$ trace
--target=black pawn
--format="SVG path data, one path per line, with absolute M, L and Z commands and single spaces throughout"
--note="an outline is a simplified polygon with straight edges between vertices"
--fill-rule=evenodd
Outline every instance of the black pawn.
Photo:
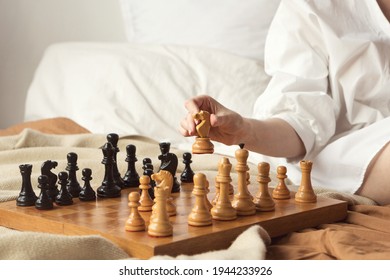
M 78 156 L 76 153 L 72 152 L 67 154 L 67 164 L 66 169 L 69 173 L 68 180 L 67 188 L 70 193 L 74 198 L 78 197 L 81 190 L 81 187 L 77 179 L 76 172 L 79 169 L 77 165 Z
M 148 161 L 148 157 L 147 160 L 143 162 L 146 164 L 143 167 L 143 171 L 144 169 L 143 175 L 149 176 L 150 180 L 150 184 L 151 188 L 148 189 L 148 192 L 151 198 L 154 199 L 155 197 L 154 193 L 154 189 L 156 185 L 156 182 L 151 178 L 154 172 L 154 168 L 151 162 Z
M 142 169 L 145 170 L 146 169 L 146 165 L 148 164 L 152 164 L 152 162 L 150 158 L 144 158 L 143 160 L 143 164 Z
M 114 149 L 113 160 L 114 158 L 113 169 L 113 175 L 115 183 L 121 188 L 125 188 L 125 184 L 122 178 L 118 168 L 117 159 L 117 154 L 120 150 L 119 151 L 118 144 L 119 138 L 118 134 L 112 133 L 111 133 L 107 135 L 107 141 L 111 143 Z
M 80 193 L 79 198 L 80 200 L 85 201 L 92 201 L 96 199 L 96 193 L 91 186 L 90 182 L 92 179 L 92 171 L 90 168 L 86 168 L 82 170 L 82 176 L 83 174 L 82 180 L 84 181 L 84 185 Z
M 35 207 L 40 210 L 48 210 L 53 208 L 53 202 L 50 198 L 48 194 L 49 184 L 48 177 L 45 175 L 40 175 L 38 178 L 38 188 L 42 189 L 38 198 L 35 203 Z
M 22 185 L 21 190 L 18 197 L 16 201 L 17 206 L 34 206 L 37 199 L 38 198 L 33 190 L 31 182 L 32 166 L 31 164 L 21 164 L 23 165 L 19 165 L 20 172 L 22 176 Z
M 154 172 L 154 167 L 150 158 L 144 158 L 143 160 L 143 164 L 142 168 L 143 170 L 143 175 L 148 175 L 150 178 L 150 185 L 154 188 L 156 184 L 154 180 L 151 177 L 151 176 Z
M 135 187 L 139 187 L 140 183 L 139 182 L 140 177 L 136 170 L 135 165 L 136 160 L 137 162 L 136 153 L 136 146 L 131 144 L 130 144 L 126 146 L 126 150 L 127 156 L 125 160 L 128 164 L 127 172 L 125 174 L 123 178 L 125 188 Z
M 61 187 L 59 193 L 56 197 L 55 200 L 56 204 L 61 205 L 59 206 L 64 206 L 73 204 L 73 201 L 72 196 L 69 192 L 67 187 L 68 181 L 68 173 L 64 171 L 58 174 L 58 179 L 59 179 L 58 183 L 59 183 Z
M 182 183 L 193 183 L 194 172 L 193 171 L 190 165 L 192 162 L 191 157 L 192 159 L 192 154 L 187 152 L 183 154 L 183 162 L 185 166 L 180 178 Z
M 108 198 L 116 197 L 120 196 L 121 192 L 121 188 L 118 186 L 114 180 L 113 172 L 114 160 L 114 155 L 115 149 L 110 142 L 108 142 L 102 147 L 103 157 L 104 155 L 102 162 L 105 166 L 105 171 L 104 178 L 102 184 L 97 190 L 97 197 Z
M 52 172 L 51 169 L 57 168 L 58 164 L 56 161 L 48 160 L 42 164 L 41 169 L 41 175 L 44 175 L 48 177 L 48 182 L 49 186 L 48 193 L 49 197 L 51 198 L 53 202 L 55 201 L 56 197 L 59 193 L 57 182 L 57 175 Z

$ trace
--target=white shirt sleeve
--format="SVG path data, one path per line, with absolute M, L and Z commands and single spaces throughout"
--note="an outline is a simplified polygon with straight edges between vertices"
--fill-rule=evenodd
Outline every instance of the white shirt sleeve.
M 329 93 L 328 74 L 328 57 L 316 16 L 306 6 L 305 1 L 283 0 L 271 25 L 265 47 L 265 70 L 272 78 L 265 92 L 257 99 L 254 109 L 254 117 L 259 119 L 278 118 L 285 120 L 294 128 L 304 143 L 306 150 L 305 158 L 311 159 L 324 147 L 335 132 L 338 108 Z

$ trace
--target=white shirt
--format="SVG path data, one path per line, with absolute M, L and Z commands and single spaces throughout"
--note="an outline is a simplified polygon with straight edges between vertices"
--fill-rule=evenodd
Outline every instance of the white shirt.
M 255 117 L 260 118 L 276 117 L 284 119 L 294 127 L 304 142 L 308 158 L 314 157 L 328 142 L 332 142 L 340 137 L 387 117 L 390 115 L 390 25 L 375 0 L 314 0 L 310 1 L 296 0 L 282 0 L 280 6 L 271 25 L 266 43 L 265 56 L 266 72 L 273 77 L 267 89 L 258 99 L 255 105 Z
M 328 145 L 363 128 L 380 121 L 381 126 L 375 130 L 385 130 L 383 141 L 377 141 L 378 147 L 372 150 L 377 152 L 390 138 L 390 24 L 375 0 L 282 0 L 269 31 L 265 49 L 265 70 L 272 78 L 266 91 L 257 99 L 254 109 L 254 117 L 259 119 L 280 118 L 288 122 L 296 131 L 301 138 L 306 148 L 305 159 L 314 159 Z

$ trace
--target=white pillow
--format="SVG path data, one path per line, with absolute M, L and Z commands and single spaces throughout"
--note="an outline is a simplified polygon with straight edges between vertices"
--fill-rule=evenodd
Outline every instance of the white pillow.
M 178 131 L 180 121 L 186 114 L 183 101 L 198 94 L 207 93 L 219 100 L 222 104 L 248 117 L 252 114 L 254 102 L 264 90 L 269 80 L 265 74 L 262 63 L 213 49 L 178 46 L 149 45 L 125 43 L 63 43 L 49 46 L 35 74 L 27 95 L 25 117 L 26 121 L 60 116 L 70 118 L 95 133 L 104 133 L 115 132 L 121 134 L 136 134 L 151 137 L 158 141 L 168 140 L 175 144 L 185 140 Z
M 264 53 L 264 45 L 269 26 L 279 4 L 280 0 L 163 0 L 159 1 L 153 0 L 120 0 L 127 35 L 129 42 L 173 44 L 214 48 L 230 52 L 234 54 L 263 61 Z

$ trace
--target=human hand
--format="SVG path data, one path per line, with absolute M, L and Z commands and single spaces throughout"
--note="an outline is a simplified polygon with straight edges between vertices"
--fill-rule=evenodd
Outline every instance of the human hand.
M 244 121 L 241 115 L 225 107 L 210 96 L 205 95 L 201 95 L 186 101 L 185 106 L 188 112 L 187 116 L 181 121 L 180 127 L 180 131 L 183 136 L 193 136 L 197 135 L 196 128 L 197 122 L 193 116 L 201 110 L 206 111 L 210 113 L 210 122 L 211 126 L 209 134 L 210 139 L 229 145 L 238 144 L 243 132 L 243 125 Z

